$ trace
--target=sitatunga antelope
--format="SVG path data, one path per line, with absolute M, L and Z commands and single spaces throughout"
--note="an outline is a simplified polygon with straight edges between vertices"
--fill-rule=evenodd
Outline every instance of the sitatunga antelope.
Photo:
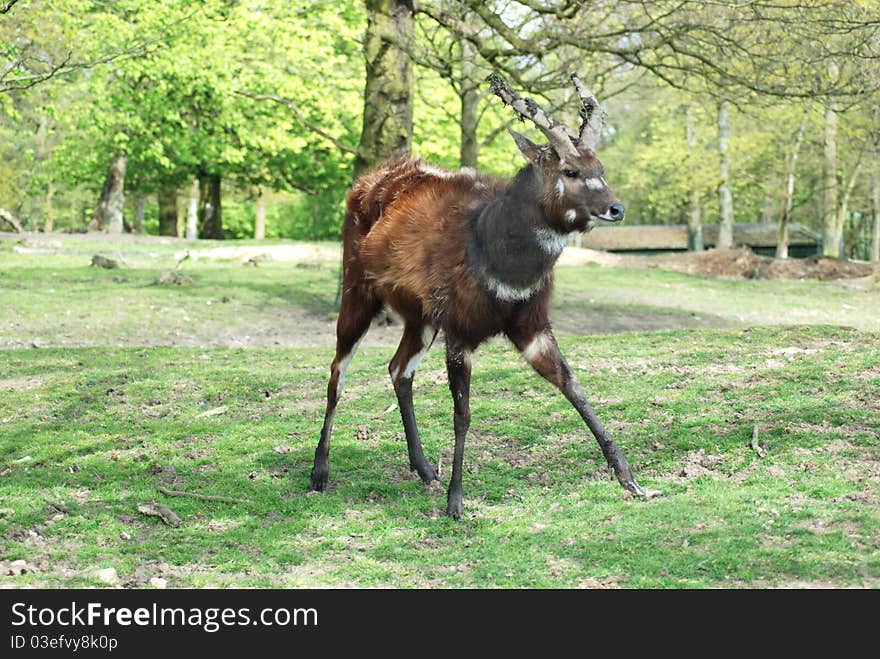
M 322 492 L 328 485 L 330 439 L 336 407 L 343 389 L 346 370 L 373 318 L 388 304 L 404 322 L 403 336 L 389 368 L 405 431 L 410 466 L 426 484 L 438 477 L 423 453 L 413 407 L 412 384 L 418 364 L 441 330 L 445 341 L 447 372 L 454 405 L 454 453 L 446 514 L 457 519 L 462 515 L 462 474 L 465 439 L 470 423 L 469 389 L 473 351 L 488 338 L 504 332 L 533 368 L 562 392 L 584 419 L 623 488 L 644 496 L 624 456 L 590 406 L 577 379 L 558 348 L 548 316 L 554 265 L 572 231 L 587 231 L 598 223 L 621 222 L 625 208 L 608 186 L 596 151 L 604 117 L 597 101 L 574 74 L 572 79 L 582 104 L 580 129 L 576 133 L 552 118 L 533 100 L 519 97 L 497 74 L 488 78 L 492 91 L 524 118 L 531 120 L 550 142 L 539 146 L 511 129 L 510 133 L 528 163 L 508 183 L 467 168 L 453 173 L 406 155 L 395 157 L 358 179 L 348 194 L 343 231 L 343 277 L 336 350 L 328 385 L 326 412 L 311 474 L 311 489 Z

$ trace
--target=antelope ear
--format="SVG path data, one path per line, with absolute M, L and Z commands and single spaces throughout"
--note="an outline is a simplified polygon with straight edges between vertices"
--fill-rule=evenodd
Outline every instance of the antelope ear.
M 529 140 L 529 139 L 513 130 L 508 127 L 508 131 L 513 138 L 518 148 L 525 158 L 534 165 L 538 166 L 540 161 L 543 149 Z

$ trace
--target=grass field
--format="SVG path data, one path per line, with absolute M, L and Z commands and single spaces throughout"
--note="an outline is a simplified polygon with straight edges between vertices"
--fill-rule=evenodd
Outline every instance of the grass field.
M 52 255 L 14 253 L 9 239 L 0 243 L 0 411 L 0 583 L 13 587 L 150 586 L 150 578 L 164 578 L 168 586 L 543 587 L 878 587 L 880 581 L 880 295 L 817 282 L 722 281 L 659 271 L 630 271 L 592 266 L 559 269 L 554 316 L 562 347 L 596 409 L 627 454 L 641 484 L 661 494 L 647 501 L 632 499 L 609 476 L 598 448 L 568 403 L 500 340 L 477 352 L 472 385 L 472 430 L 465 450 L 465 517 L 458 523 L 444 517 L 445 494 L 425 488 L 407 468 L 405 443 L 386 369 L 400 327 L 376 328 L 350 367 L 331 452 L 331 489 L 325 494 L 308 494 L 308 473 L 321 422 L 333 334 L 332 305 L 337 273 L 335 262 L 267 263 L 248 269 L 235 262 L 186 261 L 180 268 L 194 279 L 190 286 L 154 286 L 157 273 L 173 267 L 182 244 L 125 244 L 108 252 L 106 244 L 81 241 Z M 434 348 L 416 376 L 415 403 L 427 455 L 447 481 L 452 447 L 452 414 L 441 350 Z M 175 528 L 138 511 L 138 505 L 152 502 L 168 505 L 183 521 Z M 86 266 L 92 252 L 119 253 L 131 267 L 107 271 Z M 162 495 L 157 487 L 244 500 L 238 503 Z

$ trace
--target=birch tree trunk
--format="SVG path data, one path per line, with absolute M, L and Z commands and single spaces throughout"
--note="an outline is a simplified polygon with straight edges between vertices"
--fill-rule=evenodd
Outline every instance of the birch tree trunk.
M 177 236 L 177 190 L 172 188 L 170 189 L 162 189 L 157 193 L 159 214 L 159 234 L 162 236 Z
M 784 208 L 778 224 L 777 235 L 776 258 L 785 259 L 789 257 L 789 228 L 793 204 L 797 163 L 807 121 L 807 114 L 805 113 L 800 125 L 794 146 L 787 159 L 786 186 Z
M 822 229 L 822 255 L 836 258 L 841 256 L 841 241 L 837 231 L 838 195 L 838 186 L 836 170 L 837 166 L 837 145 L 836 141 L 838 120 L 834 100 L 830 97 L 825 104 L 823 159 L 823 169 L 822 176 L 823 180 Z
M 696 177 L 692 176 L 689 194 L 689 206 L 687 218 L 688 242 L 688 250 L 699 252 L 704 251 L 700 198 L 700 191 L 696 181 Z M 695 121 L 693 107 L 689 105 L 686 110 L 686 137 L 689 153 L 693 155 L 696 151 L 697 143 Z M 690 168 L 693 175 L 695 167 L 692 163 Z
M 262 186 L 259 185 L 255 202 L 255 214 L 254 239 L 261 240 L 265 239 L 265 225 L 266 215 L 265 192 Z
M 720 172 L 721 182 L 718 188 L 720 215 L 718 238 L 716 248 L 728 248 L 733 247 L 733 227 L 734 219 L 732 194 L 730 176 L 731 163 L 729 149 L 729 102 L 725 100 L 718 104 L 718 148 L 720 159 Z
M 358 177 L 392 154 L 410 151 L 412 136 L 413 96 L 413 64 L 405 49 L 413 42 L 414 20 L 413 0 L 366 0 L 368 20 L 364 43 L 364 52 L 366 64 L 366 81 L 364 95 L 363 128 L 355 159 L 354 176 Z
M 186 222 L 186 227 L 185 236 L 187 240 L 194 240 L 198 239 L 198 218 L 199 196 L 199 183 L 198 178 L 194 177 L 190 187 L 187 209 Z

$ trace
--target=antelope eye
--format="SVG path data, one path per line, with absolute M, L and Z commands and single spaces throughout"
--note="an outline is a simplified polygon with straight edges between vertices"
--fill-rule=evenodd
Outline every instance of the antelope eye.
M 563 175 L 569 178 L 576 178 L 580 175 L 579 174 L 576 170 L 566 169 L 562 171 Z

